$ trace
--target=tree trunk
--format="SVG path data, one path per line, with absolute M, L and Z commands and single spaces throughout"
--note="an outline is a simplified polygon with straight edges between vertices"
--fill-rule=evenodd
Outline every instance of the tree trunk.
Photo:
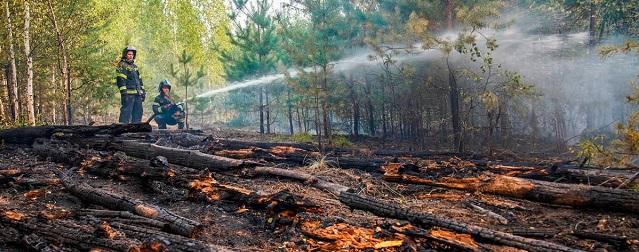
M 460 109 L 459 104 L 460 102 L 459 91 L 453 71 L 453 70 L 449 63 L 449 59 L 447 57 L 447 63 L 449 75 L 448 81 L 449 85 L 449 96 L 452 122 L 454 138 L 454 146 L 455 150 L 462 153 L 464 149 L 462 137 L 462 131 Z
M 327 81 L 328 75 L 328 66 L 324 65 L 322 69 L 322 81 L 321 85 L 322 95 L 322 121 L 324 132 L 325 137 L 326 135 L 327 142 L 329 146 L 332 144 L 332 134 L 331 130 L 329 114 L 330 112 L 328 102 L 330 95 L 328 91 L 328 79 Z
M 270 167 L 266 168 L 259 167 L 254 170 L 260 174 L 265 174 L 285 177 L 303 181 L 320 189 L 326 190 L 334 195 L 344 204 L 352 208 L 367 211 L 379 216 L 405 220 L 420 226 L 434 226 L 446 228 L 457 232 L 469 234 L 483 239 L 518 248 L 531 251 L 581 251 L 576 249 L 572 249 L 559 244 L 517 236 L 507 233 L 473 225 L 459 222 L 446 218 L 423 212 L 419 212 L 411 209 L 384 202 L 378 199 L 353 193 L 352 189 L 341 185 L 325 181 L 303 172 Z
M 30 125 L 34 126 L 36 121 L 35 116 L 34 98 L 33 87 L 33 62 L 30 44 L 30 37 L 29 33 L 30 27 L 30 16 L 29 1 L 24 1 L 24 50 L 26 58 L 27 71 L 26 94 L 27 118 Z
M 288 89 L 287 92 L 287 99 L 288 115 L 289 127 L 290 131 L 290 135 L 294 135 L 293 118 L 292 104 L 291 97 L 290 89 Z
M 259 89 L 259 108 L 260 126 L 260 134 L 264 134 L 265 133 L 264 116 L 264 89 L 265 88 L 261 87 Z
M 454 27 L 454 22 L 453 24 L 454 18 L 454 0 L 445 0 L 445 16 L 446 20 L 447 28 L 449 31 L 452 31 Z
M 80 145 L 98 149 L 104 149 L 121 151 L 132 157 L 147 159 L 151 159 L 160 156 L 166 157 L 169 162 L 175 164 L 202 170 L 207 169 L 213 171 L 226 171 L 246 167 L 255 166 L 253 162 L 228 158 L 207 154 L 194 150 L 186 150 L 167 147 L 146 143 L 141 143 L 133 141 L 111 141 L 107 139 L 86 139 L 77 141 Z
M 623 190 L 610 189 L 605 187 L 557 183 L 512 177 L 503 175 L 485 174 L 478 178 L 457 178 L 447 177 L 436 180 L 427 179 L 411 175 L 401 174 L 396 170 L 388 167 L 384 175 L 384 180 L 413 184 L 420 184 L 469 191 L 488 193 L 510 197 L 521 198 L 540 202 L 578 207 L 604 209 L 614 211 L 639 213 L 639 194 Z
M 2 95 L 0 95 L 0 110 L 1 120 L 6 121 L 4 120 L 8 121 L 10 120 L 7 120 L 7 113 L 5 105 L 5 101 L 6 99 L 8 102 L 7 96 L 8 92 L 6 88 L 8 88 L 7 81 L 7 76 L 3 66 L 0 65 L 0 89 L 3 90 Z M 0 46 L 0 53 L 2 52 L 1 47 L 3 46 Z
M 359 104 L 357 100 L 357 96 L 355 88 L 355 83 L 353 82 L 352 75 L 348 83 L 349 91 L 349 96 L 351 100 L 352 111 L 353 119 L 353 136 L 357 138 L 358 136 L 359 138 L 360 118 L 360 113 Z
M 367 99 L 368 124 L 369 132 L 370 136 L 375 136 L 375 126 L 374 109 L 372 101 L 372 95 L 371 84 L 368 78 L 369 77 L 365 77 L 365 83 Z
M 68 58 L 66 50 L 66 45 L 64 40 L 63 33 L 58 25 L 57 18 L 51 2 L 48 2 L 49 11 L 51 20 L 53 24 L 56 35 L 58 47 L 58 53 L 59 69 L 61 73 L 61 80 L 65 89 L 63 103 L 64 107 L 65 125 L 72 125 L 73 123 L 72 107 L 71 102 L 71 94 L 72 90 L 71 88 L 70 67 L 68 62 Z
M 15 55 L 15 50 L 13 42 L 13 29 L 10 11 L 9 5 L 9 1 L 5 1 L 5 13 L 7 24 L 7 35 L 9 47 L 9 61 L 10 67 L 7 73 L 7 77 L 9 104 L 12 119 L 15 123 L 19 118 L 18 88 L 17 85 L 17 71 Z
M 594 0 L 590 0 L 589 15 L 589 43 L 590 47 L 594 46 L 596 42 L 596 12 Z
M 112 209 L 128 211 L 147 218 L 158 220 L 165 222 L 171 231 L 187 237 L 195 237 L 201 228 L 201 224 L 195 221 L 183 217 L 163 208 L 126 196 L 91 187 L 90 185 L 83 183 L 78 183 L 58 171 L 58 176 L 62 181 L 66 189 L 76 196 L 90 203 L 100 205 Z
M 271 129 L 270 110 L 270 102 L 269 95 L 268 91 L 265 90 L 265 103 L 266 120 L 265 125 L 266 123 L 266 133 L 269 134 L 271 133 Z
M 26 127 L 0 130 L 0 139 L 6 143 L 11 144 L 32 144 L 35 139 L 40 138 L 48 138 L 55 134 L 60 134 L 66 137 L 72 137 L 85 138 L 93 136 L 97 134 L 102 134 L 117 135 L 129 132 L 151 132 L 151 126 L 147 124 L 129 124 L 125 125 L 121 124 L 111 124 L 113 125 L 97 126 L 86 126 L 82 125 L 70 126 L 46 126 Z

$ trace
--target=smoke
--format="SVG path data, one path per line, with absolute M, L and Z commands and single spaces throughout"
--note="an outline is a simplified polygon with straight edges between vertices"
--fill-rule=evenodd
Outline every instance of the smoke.
M 598 50 L 589 46 L 589 36 L 587 32 L 579 32 L 567 33 L 558 31 L 553 34 L 546 17 L 536 15 L 529 11 L 516 10 L 502 17 L 503 22 L 514 21 L 504 29 L 484 29 L 480 31 L 484 36 L 495 38 L 499 46 L 494 53 L 495 64 L 501 64 L 503 69 L 516 72 L 522 75 L 525 81 L 535 86 L 541 97 L 529 104 L 529 113 L 535 112 L 537 122 L 547 135 L 556 134 L 558 121 L 566 122 L 561 128 L 560 137 L 568 138 L 586 131 L 593 131 L 609 125 L 616 120 L 623 121 L 629 113 L 629 107 L 625 102 L 625 97 L 631 92 L 629 82 L 636 78 L 638 62 L 636 55 L 621 55 L 604 59 L 598 54 Z M 359 74 L 380 70 L 381 58 L 371 59 L 375 52 L 368 48 L 352 49 L 347 56 L 330 64 L 332 72 L 337 74 L 349 72 Z M 396 65 L 407 64 L 421 65 L 433 63 L 442 63 L 443 53 L 436 49 L 422 49 L 420 45 L 413 45 L 410 50 L 396 50 L 392 58 Z M 225 87 L 200 94 L 196 97 L 206 97 L 243 88 L 274 83 L 281 83 L 286 75 L 278 73 L 244 81 L 232 83 Z M 452 63 L 459 67 L 469 67 L 468 57 L 454 52 L 451 57 Z M 624 38 L 619 36 L 609 36 L 596 46 L 615 45 L 622 43 Z M 454 41 L 459 33 L 448 32 L 440 35 L 441 40 Z M 298 75 L 298 70 L 288 69 L 289 76 L 294 77 Z M 478 36 L 480 47 L 485 42 Z M 308 68 L 301 71 L 310 72 L 313 68 Z M 528 122 L 520 118 L 519 122 Z M 523 118 L 528 115 L 519 115 Z
M 620 36 L 611 36 L 601 41 L 594 48 L 589 45 L 589 36 L 587 32 L 562 33 L 546 33 L 547 28 L 539 22 L 543 18 L 529 12 L 519 11 L 506 16 L 506 18 L 515 20 L 514 24 L 503 30 L 487 32 L 496 38 L 499 46 L 494 56 L 497 63 L 501 64 L 507 69 L 516 71 L 524 76 L 527 82 L 534 84 L 542 97 L 530 107 L 543 116 L 540 123 L 547 124 L 554 120 L 563 120 L 567 123 L 563 138 L 569 138 L 587 131 L 602 131 L 614 121 L 623 121 L 628 114 L 629 107 L 625 102 L 625 97 L 631 93 L 629 84 L 637 75 L 638 58 L 634 55 L 620 55 L 604 59 L 599 55 L 597 46 L 618 45 L 625 39 Z

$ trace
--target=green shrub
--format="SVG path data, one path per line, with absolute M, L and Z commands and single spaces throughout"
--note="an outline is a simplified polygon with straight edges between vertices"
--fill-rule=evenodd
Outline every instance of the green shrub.
M 353 145 L 346 136 L 340 135 L 335 135 L 337 136 L 333 136 L 333 142 L 334 146 L 339 147 L 352 147 Z
M 294 142 L 313 142 L 313 136 L 307 133 L 297 133 L 292 136 L 291 139 Z

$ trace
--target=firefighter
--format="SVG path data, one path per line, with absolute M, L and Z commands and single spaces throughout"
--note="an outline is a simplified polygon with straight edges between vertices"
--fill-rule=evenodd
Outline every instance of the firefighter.
M 116 83 L 119 89 L 121 96 L 121 104 L 119 120 L 120 123 L 140 123 L 142 118 L 143 110 L 142 102 L 145 100 L 145 91 L 142 80 L 137 66 L 134 62 L 136 57 L 137 52 L 135 48 L 130 45 L 123 50 L 121 58 L 116 69 Z
M 158 125 L 159 129 L 166 129 L 168 125 L 178 125 L 178 129 L 184 129 L 184 122 L 185 114 L 183 109 L 181 103 L 175 103 L 179 98 L 171 95 L 171 86 L 168 80 L 163 80 L 159 85 L 158 89 L 159 95 L 155 97 L 152 108 L 155 115 L 155 120 Z

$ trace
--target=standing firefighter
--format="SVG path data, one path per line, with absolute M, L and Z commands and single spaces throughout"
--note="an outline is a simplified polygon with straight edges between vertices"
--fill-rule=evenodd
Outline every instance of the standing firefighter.
M 145 98 L 145 92 L 138 68 L 134 63 L 136 56 L 136 48 L 129 46 L 123 50 L 121 59 L 118 64 L 116 71 L 117 76 L 116 81 L 118 87 L 121 95 L 121 106 L 119 120 L 120 123 L 140 123 L 142 118 L 143 110 L 142 103 Z
M 184 129 L 184 120 L 185 114 L 182 107 L 181 103 L 176 103 L 177 97 L 171 95 L 171 85 L 167 80 L 163 80 L 159 85 L 158 90 L 160 94 L 155 97 L 152 108 L 156 116 L 155 119 L 160 129 L 166 129 L 168 125 L 178 125 L 178 129 Z

